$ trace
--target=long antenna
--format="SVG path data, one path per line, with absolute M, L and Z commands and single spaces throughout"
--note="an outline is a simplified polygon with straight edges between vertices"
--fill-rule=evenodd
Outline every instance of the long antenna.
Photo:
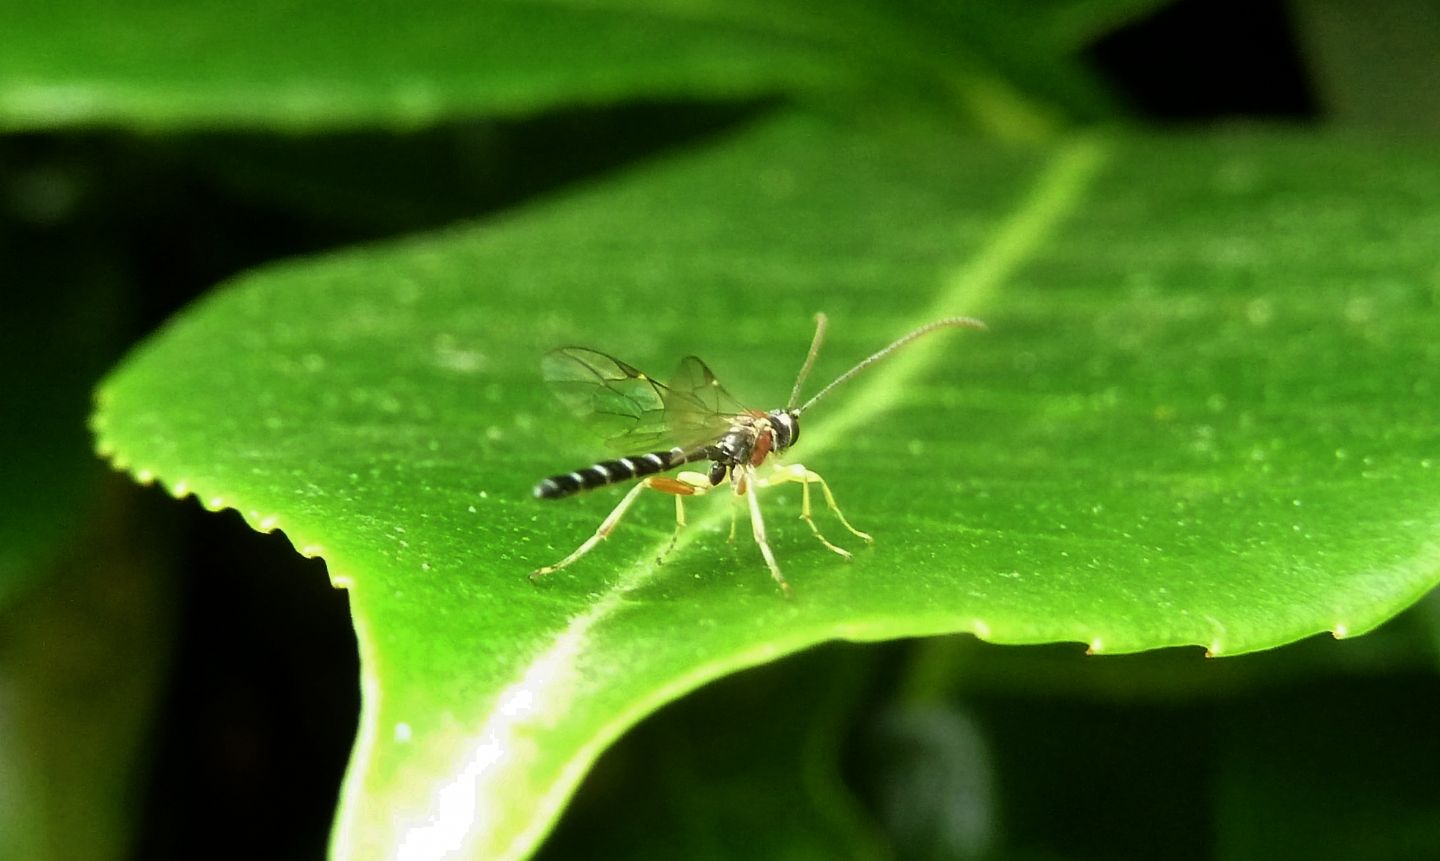
M 793 409 L 799 398 L 801 389 L 811 371 L 823 339 L 827 323 L 827 316 L 822 312 L 815 315 L 816 324 L 817 328 L 807 356 L 800 370 L 790 397 L 787 403 L 787 409 Z
M 949 317 L 924 325 L 906 334 L 862 361 L 825 387 L 802 406 L 794 411 L 797 415 L 807 410 L 833 389 L 850 379 L 871 365 L 911 342 L 935 330 L 950 327 L 964 327 L 982 330 L 989 328 L 982 321 L 967 317 Z M 814 358 L 818 346 L 820 334 L 824 328 L 824 315 L 817 315 L 820 323 L 815 342 L 812 346 L 811 353 L 802 372 L 802 380 Z

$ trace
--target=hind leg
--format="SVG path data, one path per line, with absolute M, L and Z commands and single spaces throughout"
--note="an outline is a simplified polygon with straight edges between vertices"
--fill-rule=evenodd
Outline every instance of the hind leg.
M 530 579 L 533 581 L 544 575 L 566 567 L 573 563 L 585 555 L 610 534 L 639 496 L 647 487 L 646 483 L 642 482 L 635 485 L 620 501 L 591 536 L 571 553 L 557 563 L 539 568 L 530 573 Z
M 644 490 L 651 489 L 674 495 L 676 500 L 676 529 L 660 558 L 664 558 L 672 549 L 680 531 L 685 525 L 682 497 L 701 494 L 710 489 L 707 477 L 697 473 L 681 472 L 676 477 L 658 476 L 648 478 L 636 484 L 620 501 L 591 536 L 565 558 L 554 564 L 538 568 L 529 575 L 532 580 L 566 567 L 583 557 L 610 534 Z

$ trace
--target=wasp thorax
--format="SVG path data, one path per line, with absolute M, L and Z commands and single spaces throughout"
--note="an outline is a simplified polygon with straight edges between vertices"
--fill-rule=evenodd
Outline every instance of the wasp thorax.
M 736 424 L 722 437 L 716 447 L 721 456 L 721 460 L 730 463 L 744 463 L 749 459 L 757 438 L 757 433 L 753 425 L 747 422 L 743 424 Z

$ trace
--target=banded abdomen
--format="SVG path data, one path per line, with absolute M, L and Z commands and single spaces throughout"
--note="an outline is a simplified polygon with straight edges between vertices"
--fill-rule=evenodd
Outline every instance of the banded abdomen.
M 659 473 L 693 461 L 713 459 L 721 455 L 713 445 L 687 451 L 679 447 L 600 462 L 580 470 L 547 478 L 536 485 L 533 491 L 535 498 L 555 499 L 618 482 Z

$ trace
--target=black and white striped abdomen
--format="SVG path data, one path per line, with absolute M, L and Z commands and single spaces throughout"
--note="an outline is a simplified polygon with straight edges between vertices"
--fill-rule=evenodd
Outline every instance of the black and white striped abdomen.
M 556 475 L 545 479 L 535 486 L 533 492 L 535 497 L 545 499 L 561 498 L 583 491 L 634 478 L 646 476 L 665 471 L 694 460 L 705 459 L 709 453 L 708 449 L 699 449 L 688 452 L 678 448 L 625 457 L 601 462 L 571 473 Z

